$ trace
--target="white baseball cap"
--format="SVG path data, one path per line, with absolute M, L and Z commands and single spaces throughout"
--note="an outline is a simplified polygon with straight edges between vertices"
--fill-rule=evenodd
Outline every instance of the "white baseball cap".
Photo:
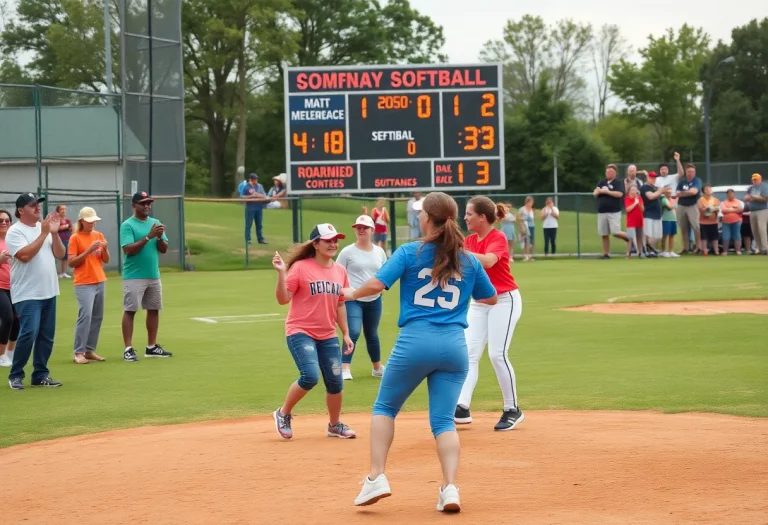
M 412 209 L 416 211 L 422 211 L 423 207 L 423 203 L 424 199 L 423 198 L 414 202 L 412 206 Z
M 358 217 L 353 225 L 353 228 L 359 225 L 371 228 L 375 227 L 373 219 L 367 215 L 362 215 Z
M 316 225 L 310 234 L 310 240 L 313 241 L 322 239 L 323 240 L 343 239 L 346 237 L 345 234 L 338 232 L 330 223 L 326 223 Z
M 78 220 L 83 220 L 87 222 L 91 223 L 102 220 L 97 215 L 94 209 L 90 207 L 83 207 L 79 213 Z

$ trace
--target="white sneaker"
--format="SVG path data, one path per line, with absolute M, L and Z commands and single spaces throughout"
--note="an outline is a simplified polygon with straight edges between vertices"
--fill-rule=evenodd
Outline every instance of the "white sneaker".
M 659 254 L 660 257 L 664 258 L 668 258 L 670 257 L 669 252 L 664 251 Z
M 680 258 L 680 255 L 674 252 L 669 252 L 669 257 L 672 258 Z
M 353 503 L 357 506 L 364 506 L 371 505 L 383 498 L 391 496 L 391 490 L 387 479 L 384 474 L 380 474 L 376 479 L 372 481 L 366 476 L 362 483 L 363 487 L 360 493 Z
M 353 378 L 351 373 L 351 369 L 344 368 L 342 371 L 342 374 L 343 380 L 352 380 Z
M 461 509 L 458 488 L 454 485 L 449 485 L 443 489 L 440 489 L 439 496 L 439 500 L 437 506 L 437 510 L 443 512 L 460 512 Z
M 67 273 L 63 273 L 62 276 L 65 278 L 70 279 L 73 277 Z
M 10 358 L 9 358 L 4 354 L 0 356 L 0 367 L 3 367 L 7 368 L 12 366 L 12 362 Z
M 385 370 L 385 366 L 383 365 L 378 369 L 372 369 L 372 377 L 376 377 L 380 378 L 383 377 Z

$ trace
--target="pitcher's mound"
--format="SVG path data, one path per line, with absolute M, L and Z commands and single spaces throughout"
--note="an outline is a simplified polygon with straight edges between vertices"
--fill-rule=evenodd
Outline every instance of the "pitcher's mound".
M 768 300 L 733 300 L 729 301 L 670 302 L 609 303 L 595 304 L 563 308 L 563 310 L 570 311 L 606 314 L 635 315 L 708 315 L 731 314 L 757 314 L 768 315 Z
M 344 421 L 358 431 L 358 439 L 342 440 L 325 437 L 326 417 L 298 415 L 294 421 L 294 439 L 281 441 L 270 417 L 162 427 L 145 427 L 0 449 L 0 471 L 5 484 L 2 494 L 2 523 L 113 524 L 365 524 L 446 523 L 447 517 L 435 510 L 441 474 L 425 413 L 404 413 L 399 417 L 387 472 L 394 495 L 369 507 L 352 506 L 368 467 L 370 415 L 344 415 Z M 512 432 L 493 432 L 498 414 L 474 414 L 475 423 L 459 427 L 463 454 L 458 477 L 463 511 L 450 522 L 469 524 L 616 524 L 763 523 L 768 515 L 768 456 L 765 452 L 768 420 L 697 414 L 668 415 L 652 412 L 529 412 L 521 425 Z

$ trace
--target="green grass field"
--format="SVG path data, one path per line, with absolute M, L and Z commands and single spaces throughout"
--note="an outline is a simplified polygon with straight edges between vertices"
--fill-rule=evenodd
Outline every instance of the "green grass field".
M 192 255 L 192 262 L 197 270 L 237 270 L 246 268 L 246 260 L 244 238 L 244 211 L 241 203 L 185 202 L 186 236 Z M 364 204 L 371 210 L 375 202 L 347 199 L 304 199 L 302 205 L 302 238 L 306 239 L 316 223 L 329 222 L 348 235 L 342 246 L 354 241 L 354 234 L 351 226 Z M 560 218 L 557 245 L 558 252 L 562 254 L 576 254 L 579 248 L 583 254 L 601 252 L 600 240 L 596 233 L 596 217 L 594 213 L 579 213 L 563 211 Z M 248 268 L 268 268 L 275 249 L 283 251 L 292 244 L 292 210 L 280 210 L 264 210 L 264 234 L 270 244 L 266 246 L 257 244 L 251 245 L 248 254 Z M 544 252 L 543 232 L 537 209 L 535 252 Z M 406 225 L 405 202 L 398 202 L 396 224 Z M 625 248 L 625 243 L 616 240 L 611 244 L 614 253 L 621 253 Z M 407 238 L 398 238 L 398 245 L 407 242 Z M 523 251 L 516 245 L 516 254 Z
M 768 297 L 767 259 L 759 257 L 709 258 L 642 261 L 553 260 L 514 264 L 513 270 L 523 294 L 524 310 L 512 343 L 511 358 L 517 374 L 522 409 L 655 409 L 669 412 L 706 411 L 748 416 L 768 417 L 768 359 L 765 315 L 725 315 L 709 317 L 650 317 L 589 314 L 559 311 L 561 307 L 605 301 L 613 297 L 630 296 L 620 300 L 707 300 Z M 267 414 L 281 404 L 286 388 L 298 376 L 283 337 L 283 319 L 288 307 L 277 306 L 273 293 L 275 272 L 269 271 L 169 273 L 163 276 L 165 308 L 161 317 L 160 343 L 175 354 L 171 359 L 122 363 L 120 281 L 115 275 L 109 279 L 107 309 L 99 350 L 109 361 L 77 366 L 70 360 L 76 309 L 71 282 L 62 282 L 55 350 L 49 364 L 53 377 L 65 383 L 61 389 L 26 389 L 20 393 L 0 384 L 0 446 L 110 429 Z M 362 339 L 353 363 L 354 381 L 345 383 L 345 412 L 370 411 L 380 381 L 371 377 L 369 364 Z M 489 361 L 484 357 L 473 409 L 499 410 L 500 395 Z M 398 291 L 387 292 L 381 334 L 385 359 L 397 335 Z M 297 415 L 324 412 L 323 390 L 319 387 L 298 406 Z M 426 409 L 426 392 L 422 386 L 408 402 L 406 410 Z M 195 317 L 251 316 L 214 324 L 191 320 Z M 137 318 L 136 347 L 145 344 L 142 313 Z M 187 220 L 204 222 L 202 215 Z

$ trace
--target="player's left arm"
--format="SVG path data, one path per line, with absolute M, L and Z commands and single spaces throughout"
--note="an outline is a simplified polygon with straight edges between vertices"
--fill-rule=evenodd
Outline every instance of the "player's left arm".
M 342 337 L 346 347 L 344 354 L 347 355 L 353 352 L 354 348 L 354 344 L 350 338 L 345 304 L 342 300 L 337 307 L 337 323 L 342 333 Z
M 467 252 L 469 253 L 477 258 L 484 268 L 489 268 L 493 266 L 498 262 L 499 258 L 495 253 L 480 254 L 472 252 Z
M 165 233 L 165 228 L 163 225 L 162 228 L 161 235 L 157 239 L 157 249 L 160 253 L 165 254 L 168 249 L 168 239 Z
M 476 302 L 489 305 L 495 305 L 498 301 L 498 297 L 495 289 L 485 271 L 477 261 L 475 263 L 475 271 L 476 275 L 471 295 Z

